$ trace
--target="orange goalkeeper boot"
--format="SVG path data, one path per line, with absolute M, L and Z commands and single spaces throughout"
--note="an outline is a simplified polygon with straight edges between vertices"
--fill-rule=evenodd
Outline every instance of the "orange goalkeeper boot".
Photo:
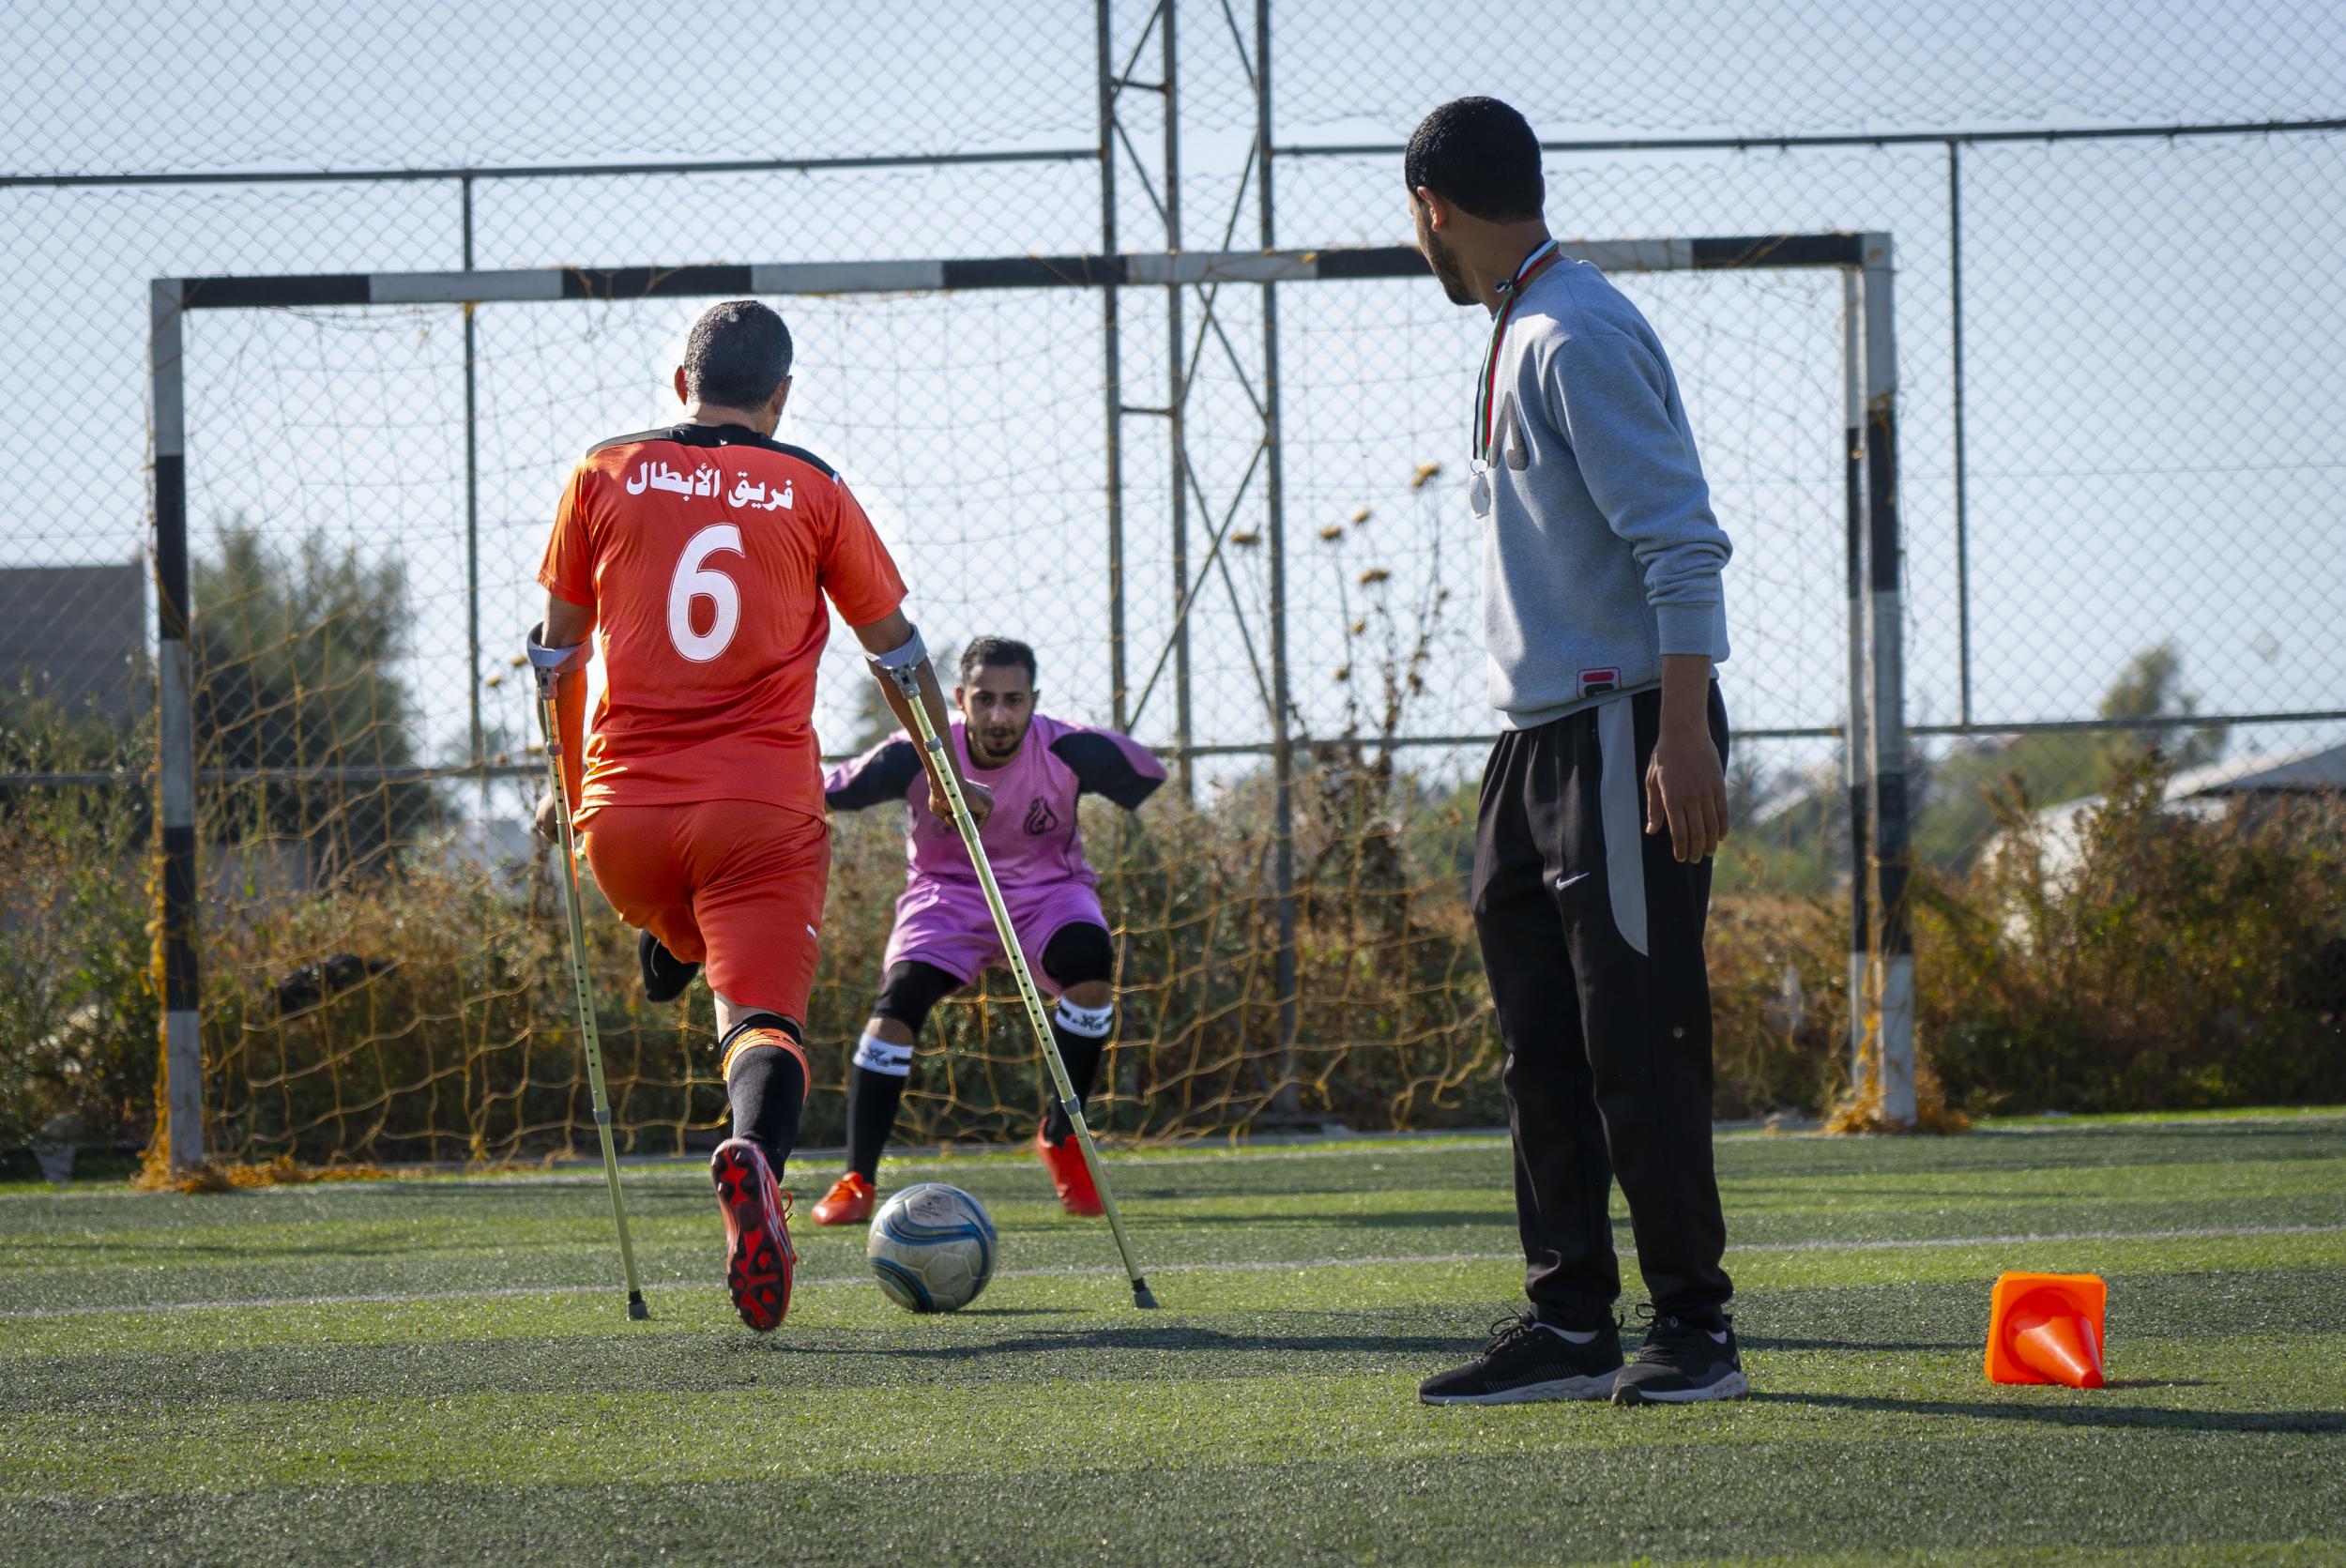
M 873 1183 L 859 1172 L 850 1170 L 840 1178 L 810 1211 L 815 1224 L 827 1226 L 866 1223 L 870 1218 L 875 1205 L 876 1192 Z
M 789 1198 L 780 1189 L 770 1165 L 757 1144 L 743 1138 L 728 1138 L 719 1145 L 712 1158 L 711 1176 L 725 1223 L 727 1238 L 727 1285 L 739 1316 L 754 1332 L 769 1332 L 781 1324 L 788 1309 L 796 1255 L 788 1232 Z
M 1039 1157 L 1050 1176 L 1063 1208 L 1073 1215 L 1096 1218 L 1104 1211 L 1078 1141 L 1072 1135 L 1063 1143 L 1054 1144 L 1048 1140 L 1045 1130 L 1039 1127 L 1035 1144 Z

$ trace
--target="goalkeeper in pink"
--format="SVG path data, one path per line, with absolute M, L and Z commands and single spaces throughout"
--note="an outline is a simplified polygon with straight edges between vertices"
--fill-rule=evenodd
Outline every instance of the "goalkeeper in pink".
M 962 656 L 950 743 L 962 758 L 966 777 L 991 789 L 995 805 L 980 835 L 1037 986 L 1056 1002 L 1051 1028 L 1079 1100 L 1089 1091 L 1114 1023 L 1114 948 L 1081 841 L 1076 810 L 1081 795 L 1099 795 L 1128 811 L 1136 809 L 1165 782 L 1165 769 L 1147 750 L 1124 736 L 1063 722 L 1036 712 L 1036 657 L 1023 642 L 989 636 L 973 642 Z M 862 1223 L 873 1212 L 878 1160 L 894 1124 L 920 1031 L 935 1004 L 1005 958 L 971 860 L 953 825 L 927 811 L 919 747 L 901 733 L 826 775 L 825 805 L 836 812 L 900 802 L 906 812 L 908 875 L 886 952 L 884 982 L 853 1057 L 848 1101 L 848 1169 L 812 1211 L 820 1225 Z M 1103 1212 L 1064 1108 L 1055 1101 L 1037 1134 L 1036 1148 L 1067 1210 L 1085 1216 Z

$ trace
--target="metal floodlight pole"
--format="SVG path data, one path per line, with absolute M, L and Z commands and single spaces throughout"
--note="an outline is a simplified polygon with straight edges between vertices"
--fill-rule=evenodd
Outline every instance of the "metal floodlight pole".
M 1903 707 L 1902 540 L 1897 509 L 1897 375 L 1894 324 L 1894 271 L 1890 236 L 1866 236 L 1863 266 L 1869 643 L 1871 651 L 1869 725 L 1873 745 L 1873 831 L 1881 938 L 1880 1026 L 1881 1102 L 1883 1119 L 1892 1127 L 1912 1127 L 1916 1112 L 1913 958 L 1907 896 L 1910 873 L 1908 747 Z
M 1110 704 L 1112 722 L 1120 731 L 1126 727 L 1125 616 L 1122 522 L 1123 495 L 1121 439 L 1122 408 L 1119 290 L 1112 279 L 1102 285 L 1105 439 L 1105 513 L 1108 578 Z M 1112 57 L 1110 0 L 1097 0 L 1096 21 L 1102 253 L 1116 253 L 1118 223 L 1114 144 L 1117 86 Z
M 1266 525 L 1271 624 L 1269 633 L 1273 728 L 1275 911 L 1278 939 L 1274 964 L 1280 1076 L 1272 1103 L 1278 1113 L 1294 1115 L 1299 1105 L 1294 1057 L 1298 1031 L 1297 919 L 1293 858 L 1293 771 L 1284 525 L 1284 484 L 1277 294 L 1275 282 L 1262 284 L 1263 380 Z M 1259 240 L 1266 252 L 1276 247 L 1272 164 L 1273 129 L 1269 0 L 1256 0 L 1256 65 Z
M 1176 783 L 1185 804 L 1196 804 L 1190 632 L 1185 611 L 1188 583 L 1185 321 L 1182 285 L 1166 284 L 1167 395 L 1171 567 L 1175 619 L 1173 633 Z M 1178 0 L 1165 0 L 1162 8 L 1162 53 L 1164 199 L 1166 251 L 1177 254 L 1182 248 L 1179 115 L 1177 28 Z
M 154 432 L 154 540 L 158 617 L 159 763 L 161 869 L 159 891 L 157 956 L 161 972 L 166 1112 L 165 1143 L 170 1169 L 184 1172 L 206 1163 L 198 938 L 199 906 L 192 708 L 191 599 L 185 464 L 183 285 L 176 280 L 160 280 L 151 285 L 150 346 Z
M 1852 1095 L 1862 1101 L 1873 1092 L 1867 1044 L 1873 1014 L 1869 881 L 1872 875 L 1868 823 L 1871 754 L 1866 744 L 1867 688 L 1865 456 L 1866 432 L 1862 283 L 1858 267 L 1842 268 L 1845 406 L 1844 456 L 1848 625 L 1847 716 L 1843 738 L 1843 772 L 1850 843 L 1850 914 L 1848 967 L 1850 1078 Z

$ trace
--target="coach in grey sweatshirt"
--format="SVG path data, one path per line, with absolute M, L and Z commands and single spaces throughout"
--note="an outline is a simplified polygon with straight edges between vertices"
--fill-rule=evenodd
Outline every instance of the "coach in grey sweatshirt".
M 1488 311 L 1492 335 L 1472 391 L 1473 509 L 1484 539 L 1486 645 L 1493 703 L 1504 722 L 1482 784 L 1472 884 L 1473 914 L 1502 1042 L 1530 1312 L 1502 1325 L 1480 1356 L 1421 1385 L 1426 1402 L 1501 1404 L 1549 1398 L 1683 1403 L 1735 1397 L 1747 1390 L 1728 1310 L 1731 1291 L 1710 1134 L 1712 1022 L 1702 949 L 1712 855 L 1725 830 L 1726 715 L 1712 671 L 1728 655 L 1721 581 L 1730 544 L 1713 515 L 1692 431 L 1663 345 L 1641 313 L 1592 266 L 1571 258 L 1546 232 L 1540 146 L 1522 116 L 1496 99 L 1468 98 L 1436 109 L 1412 136 L 1403 170 L 1419 245 L 1451 300 Z M 1653 1320 L 1635 1362 L 1625 1365 L 1615 1310 L 1622 1285 L 1607 1210 L 1616 1178 L 1627 1201 Z
M 1680 391 L 1662 345 L 1642 314 L 1592 265 L 1560 254 L 1521 284 L 1497 353 L 1494 440 L 1473 493 L 1483 527 L 1485 631 L 1493 704 L 1510 728 L 1532 729 L 1601 696 L 1658 688 L 1665 655 L 1729 656 L 1720 577 L 1731 546 L 1714 518 Z

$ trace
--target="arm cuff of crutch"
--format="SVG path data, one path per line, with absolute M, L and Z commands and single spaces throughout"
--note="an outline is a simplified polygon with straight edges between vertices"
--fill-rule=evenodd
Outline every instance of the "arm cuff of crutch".
M 565 647 L 548 647 L 539 640 L 544 627 L 541 624 L 531 629 L 526 640 L 527 656 L 532 668 L 542 674 L 560 674 L 585 667 L 589 655 L 589 645 L 586 642 Z
M 915 666 L 927 659 L 928 653 L 919 631 L 915 627 L 906 642 L 896 649 L 884 653 L 869 653 L 866 658 L 876 670 L 891 673 Z

